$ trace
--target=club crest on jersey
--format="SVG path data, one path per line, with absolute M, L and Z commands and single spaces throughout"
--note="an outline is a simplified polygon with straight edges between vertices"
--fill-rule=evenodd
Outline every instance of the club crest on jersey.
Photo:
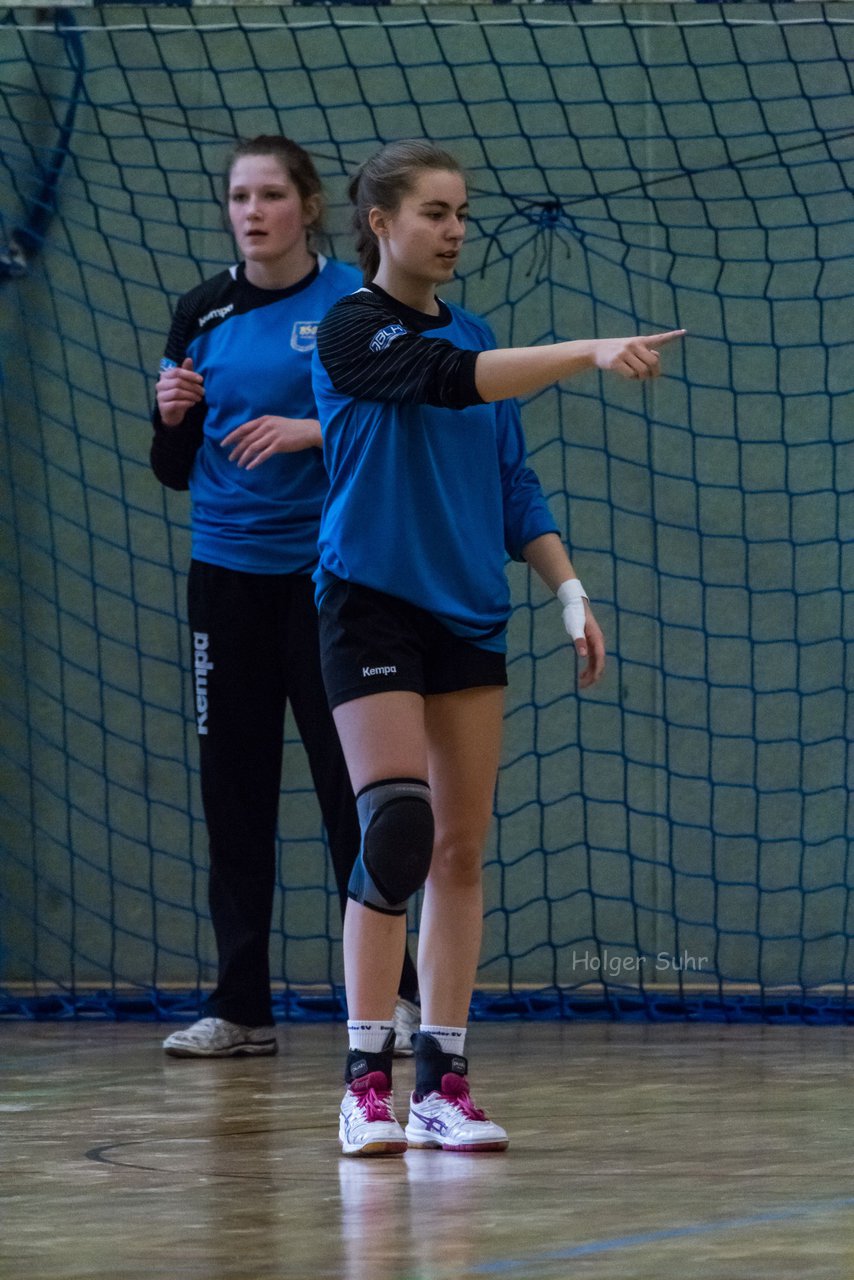
M 387 326 L 376 333 L 370 344 L 370 349 L 377 353 L 381 352 L 387 348 L 396 338 L 403 335 L 407 332 L 404 326 L 395 323 Z
M 290 344 L 293 349 L 299 351 L 314 351 L 316 344 L 316 337 L 318 325 L 318 321 L 296 321 L 293 326 Z

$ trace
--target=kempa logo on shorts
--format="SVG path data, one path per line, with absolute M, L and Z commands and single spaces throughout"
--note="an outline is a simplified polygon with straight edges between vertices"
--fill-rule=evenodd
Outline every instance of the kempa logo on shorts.
M 378 676 L 386 676 L 397 673 L 397 669 L 396 665 L 387 665 L 383 666 L 378 666 L 374 667 L 366 666 L 362 668 L 362 674 L 363 678 Z
M 221 318 L 231 313 L 234 309 L 234 304 L 227 304 L 229 305 L 218 308 L 212 310 L 199 319 L 198 324 L 200 329 L 210 320 L 216 318 Z
M 208 661 L 209 633 L 193 632 L 194 652 L 194 676 L 197 731 L 199 735 L 206 735 L 208 731 L 207 723 L 208 719 L 208 672 L 212 670 L 214 665 Z

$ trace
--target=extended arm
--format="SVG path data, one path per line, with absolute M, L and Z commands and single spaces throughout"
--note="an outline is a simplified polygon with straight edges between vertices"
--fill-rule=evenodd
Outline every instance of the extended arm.
M 555 383 L 590 369 L 608 370 L 630 379 L 643 379 L 658 376 L 660 371 L 659 348 L 683 336 L 686 330 L 677 330 L 643 337 L 604 339 L 586 339 L 539 346 L 487 350 L 478 353 L 475 366 L 475 386 L 482 399 L 487 402 L 531 395 Z

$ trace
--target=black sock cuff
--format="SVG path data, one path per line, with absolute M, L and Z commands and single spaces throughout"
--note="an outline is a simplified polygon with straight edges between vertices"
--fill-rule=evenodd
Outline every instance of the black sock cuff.
M 350 1049 L 347 1056 L 345 1071 L 345 1083 L 349 1084 L 354 1080 L 376 1071 L 383 1072 L 391 1086 L 394 1039 L 393 1029 L 388 1035 L 381 1051 L 377 1052 L 369 1052 L 359 1049 Z
M 463 1076 L 468 1075 L 468 1061 L 464 1055 L 443 1052 L 436 1037 L 419 1031 L 412 1039 L 415 1060 L 416 1076 L 415 1094 L 422 1097 L 431 1092 L 440 1091 L 443 1076 L 448 1073 Z

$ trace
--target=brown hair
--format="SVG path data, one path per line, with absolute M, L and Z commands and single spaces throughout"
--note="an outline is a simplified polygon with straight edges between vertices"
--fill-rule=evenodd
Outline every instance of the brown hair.
M 225 202 L 227 206 L 232 171 L 236 162 L 245 156 L 272 156 L 276 158 L 299 192 L 303 205 L 314 197 L 317 208 L 316 216 L 307 229 L 308 233 L 322 232 L 325 209 L 325 200 L 322 183 L 311 156 L 304 148 L 289 138 L 278 135 L 260 135 L 250 139 L 238 141 L 231 152 L 225 172 Z
M 464 174 L 460 163 L 447 151 L 426 140 L 404 140 L 387 144 L 361 166 L 349 184 L 348 193 L 354 208 L 352 223 L 356 238 L 356 249 L 366 283 L 374 277 L 380 265 L 379 244 L 369 222 L 370 209 L 377 207 L 389 213 L 396 212 L 403 198 L 412 191 L 419 174 L 427 169 Z

